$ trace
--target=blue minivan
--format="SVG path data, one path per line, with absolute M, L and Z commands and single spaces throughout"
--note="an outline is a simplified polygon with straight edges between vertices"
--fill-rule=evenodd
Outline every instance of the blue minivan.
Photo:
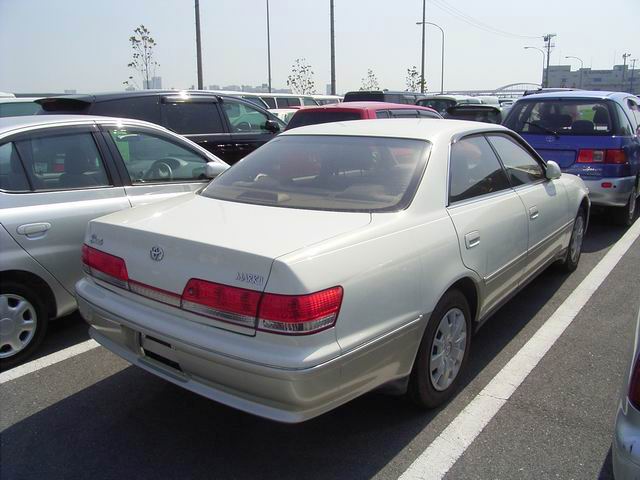
M 617 224 L 630 225 L 635 218 L 637 198 L 640 193 L 640 98 L 627 93 L 619 93 L 579 90 L 537 94 L 524 97 L 515 102 L 503 124 L 523 136 L 532 147 L 546 160 L 552 160 L 558 163 L 564 172 L 580 176 L 589 189 L 592 204 L 609 208 Z

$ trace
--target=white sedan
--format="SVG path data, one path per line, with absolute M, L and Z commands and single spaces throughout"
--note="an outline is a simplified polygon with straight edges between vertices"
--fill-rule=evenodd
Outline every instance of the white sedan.
M 543 161 L 518 135 L 503 127 L 469 122 L 398 119 L 313 125 L 285 132 L 223 173 L 200 192 L 113 214 L 89 222 L 83 254 L 86 277 L 76 285 L 78 302 L 94 339 L 129 362 L 180 386 L 230 406 L 277 421 L 301 422 L 321 414 L 380 386 L 404 390 L 424 408 L 439 405 L 455 394 L 475 330 L 499 307 L 546 267 L 555 262 L 572 272 L 578 264 L 590 206 L 587 189 L 578 177 L 561 173 L 556 163 Z

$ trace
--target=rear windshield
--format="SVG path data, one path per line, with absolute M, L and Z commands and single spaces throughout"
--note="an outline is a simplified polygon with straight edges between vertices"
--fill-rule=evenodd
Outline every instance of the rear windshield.
M 345 96 L 343 102 L 358 101 L 378 101 L 385 102 L 385 95 L 380 92 L 348 92 Z
M 497 124 L 501 124 L 501 114 L 499 110 L 481 108 L 461 107 L 459 106 L 450 108 L 446 113 L 445 118 L 490 123 Z
M 582 135 L 609 135 L 613 133 L 614 125 L 607 101 L 577 100 L 568 100 L 548 99 L 550 100 L 526 101 L 515 102 L 508 117 L 505 122 L 505 126 L 517 132 L 533 134 Z
M 456 101 L 448 99 L 424 99 L 418 101 L 417 104 L 421 106 L 428 107 L 432 108 L 441 114 L 446 113 L 447 109 L 456 105 Z
M 298 127 L 309 125 L 343 121 L 358 120 L 362 118 L 360 112 L 338 111 L 332 111 L 328 110 L 318 111 L 309 111 L 299 110 L 288 123 L 287 130 Z
M 420 140 L 370 137 L 316 135 L 284 136 L 276 138 L 245 158 L 212 181 L 202 193 L 205 197 L 236 202 L 290 208 L 317 210 L 365 212 L 402 210 L 412 201 L 426 163 L 430 142 Z

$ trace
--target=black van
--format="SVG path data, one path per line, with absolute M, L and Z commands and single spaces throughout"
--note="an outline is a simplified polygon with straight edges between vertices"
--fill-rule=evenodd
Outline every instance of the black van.
M 131 118 L 152 122 L 185 136 L 230 164 L 234 163 L 268 141 L 285 128 L 285 124 L 273 114 L 251 102 L 235 97 L 204 92 L 171 90 L 167 91 L 148 90 L 144 91 L 77 95 L 72 95 L 44 98 L 37 101 L 42 107 L 40 114 L 82 114 Z
M 417 92 L 395 91 L 384 90 L 382 91 L 352 91 L 345 94 L 343 102 L 364 101 L 372 101 L 415 105 L 418 100 L 425 98 L 424 94 Z

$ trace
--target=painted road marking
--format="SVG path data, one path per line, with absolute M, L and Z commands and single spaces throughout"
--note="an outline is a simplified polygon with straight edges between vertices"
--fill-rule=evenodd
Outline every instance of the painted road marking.
M 35 360 L 0 373 L 0 384 L 8 382 L 37 371 L 41 369 L 55 364 L 77 355 L 92 350 L 100 345 L 92 339 L 83 342 Z
M 441 480 L 471 444 L 555 343 L 635 241 L 640 235 L 640 220 L 638 220 L 610 250 L 554 313 L 488 384 L 441 433 L 408 468 L 398 479 L 402 480 Z

